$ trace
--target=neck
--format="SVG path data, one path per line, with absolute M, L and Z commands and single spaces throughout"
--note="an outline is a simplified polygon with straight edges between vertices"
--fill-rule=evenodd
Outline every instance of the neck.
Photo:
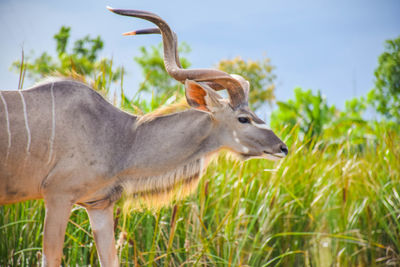
M 203 170 L 206 166 L 210 156 L 220 148 L 218 142 L 213 133 L 215 125 L 208 114 L 193 110 L 189 110 L 183 112 L 155 118 L 154 120 L 140 124 L 135 126 L 134 135 L 134 143 L 130 151 L 126 170 L 119 176 L 123 186 L 127 191 L 129 195 L 145 201 L 141 203 L 151 207 L 163 205 L 175 198 L 180 198 L 191 193 L 196 187 Z
M 191 162 L 205 157 L 216 151 L 220 148 L 216 137 L 213 132 L 215 126 L 212 120 L 208 114 L 194 110 L 189 110 L 182 112 L 158 117 L 150 121 L 135 125 L 134 135 L 135 135 L 133 144 L 129 152 L 128 168 L 135 172 L 144 173 L 147 175 L 157 175 L 174 170 Z

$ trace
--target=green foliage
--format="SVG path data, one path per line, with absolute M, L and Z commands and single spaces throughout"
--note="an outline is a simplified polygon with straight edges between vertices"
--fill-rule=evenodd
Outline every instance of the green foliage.
M 345 109 L 343 113 L 341 113 L 341 116 L 347 116 L 354 119 L 358 119 L 363 120 L 362 115 L 365 111 L 367 107 L 367 102 L 365 98 L 363 97 L 359 97 L 361 98 L 354 98 L 345 102 Z
M 316 137 L 320 136 L 325 128 L 329 127 L 337 111 L 334 106 L 329 106 L 325 97 L 322 96 L 319 90 L 315 96 L 310 89 L 305 91 L 300 88 L 295 88 L 294 90 L 295 98 L 286 102 L 277 102 L 278 108 L 271 114 L 271 127 L 278 130 L 283 125 L 289 129 L 293 129 L 298 124 L 298 129 L 301 134 L 307 134 L 311 137 Z
M 57 51 L 59 55 L 64 53 L 66 52 L 66 48 L 70 34 L 70 27 L 62 26 L 59 32 L 52 37 L 56 40 L 57 45 L 56 50 Z
M 270 59 L 266 58 L 262 60 L 252 61 L 254 60 L 248 60 L 246 61 L 239 57 L 237 57 L 231 60 L 222 60 L 218 63 L 217 68 L 228 73 L 233 74 L 238 74 L 242 76 L 250 82 L 250 89 L 249 102 L 251 107 L 255 110 L 261 107 L 264 103 L 268 102 L 270 105 L 275 99 L 274 91 L 276 86 L 273 83 L 276 77 L 272 72 L 274 68 L 270 63 Z
M 375 88 L 369 92 L 368 97 L 369 102 L 375 107 L 377 111 L 389 119 L 394 120 L 398 123 L 400 123 L 400 36 L 396 39 L 386 41 L 385 52 L 380 55 L 379 60 L 379 64 L 375 72 Z
M 139 50 L 141 55 L 134 58 L 142 70 L 142 73 L 146 80 L 140 83 L 139 89 L 132 99 L 128 99 L 121 87 L 121 108 L 134 114 L 141 115 L 150 112 L 163 105 L 172 103 L 174 100 L 184 97 L 184 86 L 171 77 L 166 71 L 164 64 L 162 42 L 159 45 L 150 47 L 150 49 L 141 46 Z M 184 69 L 185 68 L 189 68 L 190 62 L 181 54 L 186 54 L 190 52 L 190 48 L 187 44 L 183 43 L 179 45 L 180 61 Z M 150 93 L 150 98 L 148 97 Z
M 334 105 L 330 106 L 318 90 L 315 95 L 311 90 L 304 91 L 300 88 L 295 88 L 295 98 L 284 102 L 277 102 L 278 107 L 273 112 L 271 116 L 271 127 L 274 129 L 281 129 L 284 127 L 284 135 L 289 136 L 287 143 L 292 145 L 293 139 L 300 138 L 304 140 L 310 140 L 310 142 L 316 138 L 321 138 L 320 142 L 326 145 L 335 145 L 338 149 L 344 142 L 348 142 L 349 148 L 354 152 L 360 152 L 364 150 L 367 143 L 375 143 L 377 138 L 372 133 L 374 130 L 374 123 L 366 121 L 363 117 L 365 111 L 367 107 L 367 101 L 362 97 L 353 99 L 346 101 L 344 110 L 338 110 Z
M 344 142 L 345 140 L 349 141 L 354 148 L 359 149 L 363 149 L 365 143 L 369 141 L 370 136 L 369 134 L 372 130 L 373 126 L 373 122 L 369 122 L 364 119 L 363 115 L 366 110 L 367 106 L 367 101 L 362 97 L 358 98 L 354 98 L 345 102 L 345 109 L 342 111 L 337 111 L 331 123 L 332 127 L 327 128 L 324 133 L 325 136 L 330 136 L 330 142 L 339 144 Z
M 38 57 L 32 60 L 28 59 L 22 62 L 18 61 L 14 62 L 12 66 L 15 70 L 25 69 L 27 75 L 32 79 L 39 80 L 44 77 L 53 75 L 70 76 L 80 79 L 86 80 L 88 78 L 94 81 L 94 87 L 100 90 L 105 90 L 107 83 L 115 81 L 121 77 L 121 68 L 113 68 L 111 59 L 98 59 L 99 53 L 103 48 L 104 44 L 100 37 L 92 38 L 88 35 L 81 39 L 76 40 L 73 45 L 72 52 L 67 51 L 70 37 L 70 27 L 62 26 L 58 33 L 54 35 L 56 46 L 57 57 L 54 58 L 45 51 Z
M 166 72 L 164 64 L 162 42 L 158 46 L 153 46 L 149 49 L 145 47 L 140 48 L 141 55 L 134 58 L 134 60 L 138 63 L 142 70 L 142 73 L 145 79 L 140 85 L 139 92 L 143 92 L 152 93 L 156 102 L 163 102 L 177 92 L 182 96 L 184 88 L 180 83 L 175 80 Z M 189 68 L 190 62 L 181 54 L 186 54 L 190 52 L 190 48 L 187 44 L 183 43 L 179 45 L 178 51 L 180 54 L 180 60 L 183 68 Z

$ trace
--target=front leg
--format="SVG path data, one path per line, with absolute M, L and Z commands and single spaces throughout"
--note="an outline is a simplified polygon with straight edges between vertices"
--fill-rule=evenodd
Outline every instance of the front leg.
M 44 227 L 43 244 L 43 249 L 42 266 L 47 267 L 59 267 L 61 263 L 62 252 L 64 241 L 66 228 L 70 214 L 72 206 L 71 202 L 65 199 L 55 196 L 53 197 L 45 197 L 45 202 L 46 210 Z
M 113 267 L 118 266 L 118 261 L 117 252 L 115 246 L 114 228 L 113 211 L 113 205 L 111 205 L 104 209 L 93 209 L 87 208 L 87 210 L 89 217 L 97 249 L 98 255 L 100 259 L 101 266 L 106 267 Z

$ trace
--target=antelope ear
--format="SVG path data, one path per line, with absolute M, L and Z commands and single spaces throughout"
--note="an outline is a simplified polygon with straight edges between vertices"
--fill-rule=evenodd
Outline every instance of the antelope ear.
M 186 98 L 189 105 L 194 108 L 206 112 L 211 113 L 221 108 L 222 106 L 221 101 L 222 97 L 211 88 L 207 84 L 199 82 L 200 83 L 190 80 L 185 80 L 185 86 Z

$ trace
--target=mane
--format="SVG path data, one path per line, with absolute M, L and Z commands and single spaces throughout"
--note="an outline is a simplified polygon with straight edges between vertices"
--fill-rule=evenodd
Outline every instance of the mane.
M 50 76 L 47 76 L 42 79 L 38 82 L 37 82 L 32 86 L 34 87 L 54 82 L 68 81 L 72 81 L 77 82 L 84 84 L 93 88 L 94 83 L 93 82 L 91 83 L 87 82 L 87 81 L 84 75 L 79 74 L 73 71 L 69 72 L 71 73 L 64 74 L 57 72 L 52 73 Z
M 187 103 L 185 98 L 182 98 L 175 103 L 170 105 L 162 106 L 149 113 L 143 115 L 138 117 L 137 124 L 138 125 L 149 122 L 153 120 L 158 117 L 166 115 L 175 113 L 189 109 L 190 107 Z
M 78 73 L 73 70 L 71 71 L 70 71 L 65 74 L 59 72 L 55 72 L 50 75 L 45 77 L 38 82 L 35 83 L 31 88 L 37 87 L 38 86 L 47 84 L 52 83 L 66 81 L 74 82 L 82 84 L 91 88 L 102 95 L 103 97 L 107 99 L 107 93 L 105 89 L 100 87 L 96 83 L 96 82 L 89 78 L 88 79 L 83 75 Z
M 179 166 L 172 170 L 156 176 L 144 176 L 133 179 L 128 179 L 122 182 L 122 186 L 125 190 L 124 212 L 127 212 L 132 209 L 137 210 L 146 209 L 155 210 L 167 205 L 175 200 L 179 200 L 192 193 L 196 190 L 199 181 L 203 174 L 203 172 L 206 168 L 205 162 L 205 158 L 202 157 Z

